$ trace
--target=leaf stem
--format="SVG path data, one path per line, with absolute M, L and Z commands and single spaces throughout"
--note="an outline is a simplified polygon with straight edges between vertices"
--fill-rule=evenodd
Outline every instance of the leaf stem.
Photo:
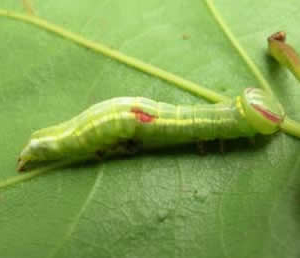
M 281 130 L 285 132 L 298 138 L 300 138 L 300 123 L 297 122 L 287 117 L 286 117 L 283 122 L 280 126 Z
M 269 51 L 272 57 L 276 59 L 281 65 L 285 66 L 293 73 L 296 78 L 300 81 L 300 58 L 293 47 L 289 45 L 285 42 L 286 38 L 286 33 L 282 31 L 281 31 L 271 35 L 268 39 L 268 43 Z
M 258 81 L 260 85 L 261 89 L 262 88 L 270 94 L 274 95 L 272 90 L 271 87 L 258 68 L 252 60 L 247 54 L 229 28 L 218 12 L 214 5 L 212 0 L 205 0 L 206 3 L 209 10 L 221 28 L 224 33 L 227 37 L 233 46 L 238 52 L 254 75 Z
M 127 65 L 149 74 L 157 77 L 168 82 L 172 83 L 178 87 L 195 95 L 203 97 L 212 102 L 217 102 L 228 101 L 231 99 L 223 95 L 219 94 L 212 90 L 210 90 L 193 82 L 189 81 L 169 72 L 163 70 L 159 68 L 139 60 L 133 57 L 128 56 L 118 51 L 112 49 L 102 44 L 94 42 L 83 37 L 79 35 L 66 30 L 59 26 L 52 24 L 48 23 L 47 21 L 37 17 L 26 15 L 20 14 L 12 11 L 4 10 L 0 10 L 0 16 L 3 16 L 28 23 L 39 27 L 45 30 L 52 32 L 81 46 L 102 54 Z
M 281 65 L 285 66 L 293 73 L 296 78 L 300 81 L 300 59 L 293 47 L 285 43 L 286 37 L 286 32 L 281 31 L 271 35 L 268 39 L 268 43 L 269 51 L 272 57 L 276 59 Z M 295 136 L 300 137 L 300 123 L 291 119 L 287 117 L 284 122 L 281 126 L 282 130 L 286 132 Z

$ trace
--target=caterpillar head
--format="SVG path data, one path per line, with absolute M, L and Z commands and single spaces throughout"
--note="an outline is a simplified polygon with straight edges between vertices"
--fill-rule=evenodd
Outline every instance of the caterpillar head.
M 246 88 L 243 93 L 241 99 L 241 103 L 247 120 L 259 133 L 264 134 L 272 134 L 279 130 L 280 125 L 284 119 L 285 115 L 283 108 L 279 102 L 275 98 L 275 97 L 269 94 L 263 90 L 258 88 Z

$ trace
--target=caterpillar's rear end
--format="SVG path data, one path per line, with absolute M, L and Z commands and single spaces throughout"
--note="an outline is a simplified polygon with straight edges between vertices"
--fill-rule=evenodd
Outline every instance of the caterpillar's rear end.
M 82 160 L 98 158 L 112 153 L 129 152 L 136 147 L 140 149 L 146 149 L 175 144 L 195 142 L 202 140 L 225 139 L 252 136 L 259 131 L 245 116 L 245 111 L 240 97 L 229 103 L 210 105 L 189 105 L 185 106 L 175 105 L 159 102 L 144 98 L 132 97 L 116 98 L 102 102 L 93 106 L 74 118 L 59 125 L 39 130 L 32 135 L 30 140 L 20 155 L 18 170 L 22 171 L 28 163 L 34 162 L 65 159 Z

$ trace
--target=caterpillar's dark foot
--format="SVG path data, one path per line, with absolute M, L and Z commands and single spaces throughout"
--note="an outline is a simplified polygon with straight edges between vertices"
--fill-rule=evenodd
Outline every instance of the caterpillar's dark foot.
M 219 141 L 220 152 L 222 155 L 225 151 L 225 141 L 221 139 Z
M 105 154 L 102 150 L 98 150 L 98 152 L 97 150 L 95 154 L 97 154 L 95 156 L 97 161 L 98 160 L 102 160 L 103 159 Z
M 206 153 L 204 143 L 203 141 L 198 141 L 196 144 L 198 154 L 201 155 L 205 155 Z
M 142 145 L 141 143 L 134 140 L 124 140 L 126 141 L 121 141 L 113 145 L 112 145 L 104 151 L 105 150 L 100 150 L 96 151 L 95 155 L 97 160 L 101 160 L 117 155 L 131 155 L 135 154 L 142 149 Z
M 256 142 L 255 139 L 255 137 L 252 137 L 248 138 L 248 141 L 251 146 L 254 146 Z
M 141 150 L 142 148 L 142 144 L 140 142 L 133 140 L 129 140 L 123 143 L 121 143 L 125 153 L 130 155 L 135 154 Z

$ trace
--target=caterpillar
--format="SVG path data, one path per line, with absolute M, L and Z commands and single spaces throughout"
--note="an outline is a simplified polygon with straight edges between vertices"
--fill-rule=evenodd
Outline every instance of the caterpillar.
M 263 134 L 272 134 L 279 130 L 279 126 L 284 119 L 285 114 L 281 105 L 273 96 L 258 88 L 246 88 L 242 95 L 231 101 L 216 104 L 180 105 L 173 105 L 141 97 L 123 97 L 115 98 L 96 104 L 72 119 L 63 123 L 36 131 L 32 135 L 28 143 L 21 153 L 18 162 L 18 171 L 24 171 L 26 165 L 35 162 L 66 159 L 78 160 L 95 159 L 107 155 L 128 152 L 135 148 L 142 149 L 154 148 L 172 144 L 190 143 L 203 140 L 226 139 L 253 136 L 258 133 Z

